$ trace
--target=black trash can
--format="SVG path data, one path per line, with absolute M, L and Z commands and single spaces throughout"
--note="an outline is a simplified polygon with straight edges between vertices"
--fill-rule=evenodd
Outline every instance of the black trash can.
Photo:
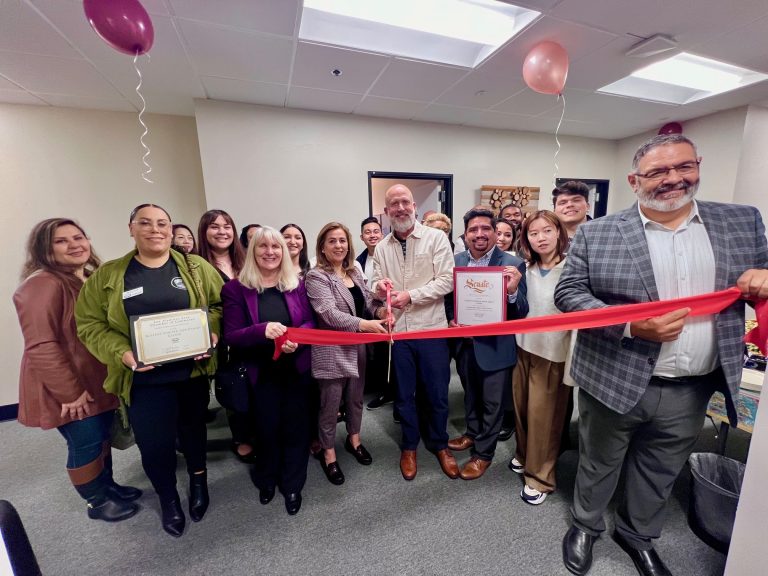
M 723 553 L 727 553 L 729 546 L 745 469 L 745 464 L 714 453 L 694 453 L 688 458 L 691 469 L 691 500 L 689 504 L 688 517 L 689 524 L 694 533 L 707 544 Z

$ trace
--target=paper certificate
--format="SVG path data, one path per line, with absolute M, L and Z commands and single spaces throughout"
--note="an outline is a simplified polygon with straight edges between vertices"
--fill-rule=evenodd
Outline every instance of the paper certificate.
M 454 272 L 454 310 L 456 323 L 460 325 L 478 325 L 506 321 L 506 285 L 503 275 L 504 267 L 455 267 Z
M 154 314 L 131 316 L 130 324 L 132 347 L 138 366 L 161 364 L 212 353 L 211 339 L 207 311 L 202 308 L 195 308 Z

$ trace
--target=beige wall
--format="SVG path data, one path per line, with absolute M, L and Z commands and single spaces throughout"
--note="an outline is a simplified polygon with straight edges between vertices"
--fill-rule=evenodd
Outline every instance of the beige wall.
M 766 191 L 766 181 L 768 174 L 768 108 L 755 106 L 750 106 L 747 111 L 733 201 L 737 203 L 752 205 L 757 207 L 763 216 L 764 221 L 768 221 L 768 191 Z
M 12 300 L 24 256 L 24 245 L 29 231 L 34 224 L 47 217 L 64 216 L 77 219 L 93 239 L 93 245 L 102 258 L 109 259 L 126 252 L 132 245 L 126 228 L 129 211 L 136 205 L 145 202 L 155 202 L 165 207 L 177 221 L 186 220 L 194 224 L 205 209 L 205 202 L 194 118 L 148 114 L 145 119 L 150 131 L 146 140 L 151 148 L 150 163 L 155 184 L 147 184 L 141 178 L 141 150 L 138 139 L 141 133 L 136 114 L 0 104 L 0 191 L 3 209 L 0 213 L 0 222 L 10 240 L 3 249 L 5 274 L 0 279 L 0 323 L 7 327 L 0 341 L 0 364 L 5 372 L 0 384 L 0 406 L 18 402 L 18 368 L 23 345 Z
M 367 174 L 368 170 L 453 174 L 455 235 L 464 231 L 459 216 L 479 201 L 479 189 L 483 184 L 540 186 L 542 195 L 541 206 L 550 207 L 555 141 L 553 135 L 506 131 L 391 120 L 210 101 L 196 101 L 196 114 L 207 202 L 209 206 L 229 210 L 238 224 L 250 221 L 276 226 L 292 220 L 302 226 L 312 242 L 321 225 L 332 220 L 340 220 L 354 229 L 368 213 L 368 191 Z M 611 179 L 615 170 L 615 143 L 611 141 L 561 136 L 562 149 L 558 158 L 560 173 L 588 178 Z

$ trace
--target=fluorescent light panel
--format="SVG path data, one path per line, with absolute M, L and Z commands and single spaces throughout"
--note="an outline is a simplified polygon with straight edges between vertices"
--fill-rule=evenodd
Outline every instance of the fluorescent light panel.
M 680 54 L 645 67 L 616 82 L 600 88 L 598 92 L 606 93 L 653 101 L 682 105 L 730 91 L 768 79 L 768 75 L 687 53 Z
M 299 36 L 302 40 L 472 68 L 477 66 L 536 18 L 541 13 L 494 0 L 305 0 Z

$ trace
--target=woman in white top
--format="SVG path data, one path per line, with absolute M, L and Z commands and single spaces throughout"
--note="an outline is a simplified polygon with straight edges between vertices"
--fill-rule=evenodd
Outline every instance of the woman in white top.
M 555 490 L 555 467 L 571 388 L 563 384 L 564 367 L 569 344 L 569 331 L 517 334 L 518 360 L 513 376 L 513 393 L 516 416 L 517 447 L 515 456 L 510 463 L 510 469 L 524 476 L 525 484 L 520 497 L 529 504 L 541 504 L 549 493 Z M 564 267 L 568 238 L 565 229 L 553 212 L 542 209 L 523 222 L 520 239 L 521 252 L 527 261 L 526 281 L 528 286 L 529 318 L 559 313 L 554 303 L 554 291 Z

